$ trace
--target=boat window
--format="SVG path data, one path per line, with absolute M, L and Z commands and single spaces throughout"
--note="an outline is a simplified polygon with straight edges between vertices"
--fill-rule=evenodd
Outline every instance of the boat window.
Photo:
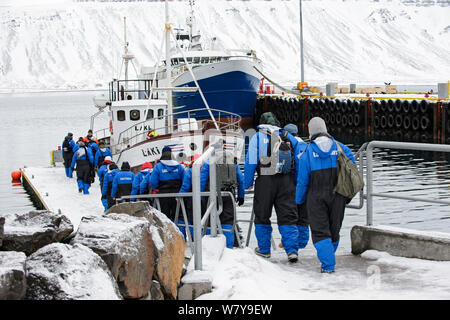
M 192 61 L 192 57 L 188 57 L 187 60 L 188 63 L 191 63 Z
M 216 62 L 216 57 L 211 57 L 210 60 L 211 64 L 212 63 Z
M 126 120 L 125 111 L 121 110 L 118 110 L 117 113 L 117 120 L 120 121 L 124 121 Z
M 160 117 L 164 116 L 164 109 L 160 108 L 159 110 L 158 108 L 158 117 Z
M 146 121 L 147 120 L 152 119 L 154 116 L 154 111 L 150 109 L 149 109 L 147 113 Z
M 200 57 L 194 57 L 194 63 L 199 63 L 200 61 Z
M 217 57 L 217 62 L 219 62 L 223 59 L 221 57 Z
M 207 64 L 209 60 L 209 57 L 202 57 L 201 62 L 203 64 Z
M 130 120 L 135 121 L 139 120 L 140 118 L 140 111 L 138 110 L 131 110 L 130 113 Z

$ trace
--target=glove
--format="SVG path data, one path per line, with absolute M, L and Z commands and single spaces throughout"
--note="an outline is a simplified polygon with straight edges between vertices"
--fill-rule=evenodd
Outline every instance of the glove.
M 244 203 L 244 198 L 237 198 L 237 200 L 238 206 L 242 206 Z

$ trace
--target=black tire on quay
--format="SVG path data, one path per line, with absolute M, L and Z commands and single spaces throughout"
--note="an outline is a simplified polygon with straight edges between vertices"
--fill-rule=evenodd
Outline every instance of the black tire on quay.
M 389 99 L 386 104 L 387 104 L 387 107 L 383 112 L 387 110 L 391 113 L 394 111 L 395 105 L 394 101 L 391 99 Z
M 395 125 L 397 128 L 401 128 L 403 123 L 403 116 L 399 114 L 398 113 L 395 117 Z
M 413 100 L 411 103 L 411 111 L 413 114 L 417 114 L 419 110 L 419 102 L 417 100 Z
M 388 128 L 393 128 L 395 123 L 395 119 L 393 115 L 391 114 L 389 114 L 387 118 L 388 126 Z

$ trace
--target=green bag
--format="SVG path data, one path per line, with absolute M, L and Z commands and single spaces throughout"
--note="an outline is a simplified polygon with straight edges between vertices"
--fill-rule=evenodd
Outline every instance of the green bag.
M 337 183 L 333 191 L 351 200 L 355 195 L 363 189 L 364 185 L 364 181 L 359 172 L 357 165 L 354 163 L 346 156 L 338 142 L 336 142 L 339 154 L 338 155 L 337 162 L 338 176 Z

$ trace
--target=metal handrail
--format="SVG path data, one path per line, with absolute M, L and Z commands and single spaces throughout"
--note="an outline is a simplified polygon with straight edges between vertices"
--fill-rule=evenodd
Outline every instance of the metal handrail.
M 373 197 L 380 197 L 398 199 L 424 202 L 448 205 L 450 205 L 450 201 L 427 199 L 418 197 L 398 196 L 385 193 L 373 193 L 373 152 L 374 148 L 402 149 L 407 150 L 432 151 L 433 152 L 450 152 L 450 145 L 437 144 L 419 143 L 384 141 L 373 141 L 368 144 L 366 150 L 367 172 L 366 176 L 367 180 L 367 192 L 366 196 L 367 204 L 367 208 L 366 225 L 370 226 L 373 225 Z

